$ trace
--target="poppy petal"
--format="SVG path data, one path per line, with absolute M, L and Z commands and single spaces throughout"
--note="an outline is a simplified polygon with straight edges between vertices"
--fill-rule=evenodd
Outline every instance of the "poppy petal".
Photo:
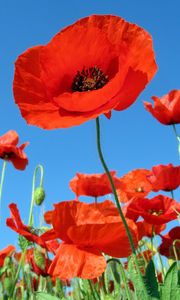
M 80 249 L 76 246 L 72 244 L 61 244 L 52 263 L 49 268 L 48 273 L 53 277 L 58 277 L 61 279 L 69 279 L 74 277 L 78 277 L 86 279 L 92 279 L 100 276 L 104 271 L 106 267 L 106 263 L 105 259 L 98 251 L 94 249 L 88 250 Z

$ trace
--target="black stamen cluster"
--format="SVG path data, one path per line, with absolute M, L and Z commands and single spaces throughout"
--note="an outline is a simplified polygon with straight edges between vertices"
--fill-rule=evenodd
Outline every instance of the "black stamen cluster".
M 83 68 L 84 69 L 80 72 L 79 70 L 74 78 L 72 85 L 72 91 L 76 92 L 77 91 L 81 92 L 95 90 L 102 88 L 109 80 L 107 75 L 104 74 L 103 71 L 96 66 L 87 69 Z

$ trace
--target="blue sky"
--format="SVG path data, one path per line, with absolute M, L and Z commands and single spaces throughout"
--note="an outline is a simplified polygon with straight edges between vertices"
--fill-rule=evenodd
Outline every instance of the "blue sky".
M 134 168 L 150 168 L 154 165 L 172 163 L 176 165 L 179 164 L 176 141 L 171 127 L 160 125 L 143 107 L 143 100 L 149 100 L 152 95 L 162 96 L 171 90 L 180 88 L 179 76 L 180 62 L 180 41 L 179 37 L 180 21 L 179 15 L 180 5 L 178 0 L 174 1 L 114 0 L 93 0 L 89 1 L 71 0 L 37 0 L 26 1 L 20 0 L 8 0 L 0 2 L 0 35 L 1 39 L 0 48 L 0 135 L 11 129 L 16 130 L 19 134 L 21 142 L 30 141 L 30 145 L 26 148 L 26 152 L 29 158 L 29 165 L 25 171 L 17 171 L 8 163 L 3 193 L 2 218 L 0 224 L 2 232 L 0 242 L 0 246 L 4 247 L 9 243 L 16 243 L 17 235 L 5 226 L 5 219 L 9 216 L 8 203 L 17 202 L 24 221 L 28 221 L 28 214 L 31 195 L 31 184 L 33 171 L 38 163 L 42 163 L 45 169 L 45 177 L 44 181 L 46 193 L 45 208 L 50 209 L 52 203 L 75 198 L 68 186 L 69 181 L 77 172 L 92 173 L 102 173 L 102 168 L 98 159 L 95 140 L 95 121 L 92 120 L 80 126 L 64 129 L 48 131 L 32 126 L 28 126 L 21 116 L 18 108 L 14 103 L 12 91 L 12 83 L 14 71 L 14 63 L 18 55 L 34 45 L 45 44 L 59 31 L 64 27 L 74 22 L 79 18 L 93 14 L 111 14 L 121 16 L 130 22 L 135 23 L 149 31 L 153 38 L 157 64 L 159 69 L 153 80 L 130 108 L 121 112 L 114 112 L 110 121 L 101 116 L 103 150 L 110 169 L 117 170 L 119 177 Z M 175 195 L 179 200 L 179 192 L 175 191 Z M 36 209 L 36 217 L 40 211 Z

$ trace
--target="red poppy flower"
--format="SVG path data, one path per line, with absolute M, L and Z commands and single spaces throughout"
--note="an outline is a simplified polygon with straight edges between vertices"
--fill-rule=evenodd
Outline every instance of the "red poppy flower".
M 0 158 L 4 160 L 11 161 L 16 169 L 23 170 L 25 169 L 27 164 L 28 164 L 28 161 L 27 157 L 23 151 L 23 150 L 28 144 L 28 142 L 25 143 L 18 147 L 17 146 L 19 139 L 18 135 L 15 131 L 11 130 L 7 132 L 7 133 L 0 137 Z
M 171 164 L 167 164 L 169 165 L 161 165 L 155 166 L 152 168 L 152 172 L 151 175 L 148 175 L 147 178 L 152 185 L 152 190 L 155 191 L 155 192 L 160 190 L 169 191 L 175 190 L 180 184 L 180 166 L 178 166 L 176 167 Z
M 8 246 L 2 250 L 0 252 L 0 267 L 3 267 L 4 261 L 6 257 L 11 255 L 14 250 L 15 252 L 15 247 L 12 245 L 10 245 Z
M 158 195 L 150 200 L 146 198 L 134 198 L 128 205 L 126 209 L 126 217 L 135 221 L 137 220 L 139 216 L 143 217 L 146 222 L 150 224 L 157 225 L 163 224 L 171 221 L 177 218 L 177 213 L 175 212 L 180 212 L 180 204 L 174 200 L 168 197 L 162 195 Z
M 95 197 L 102 196 L 113 192 L 108 178 L 106 174 L 107 173 L 101 174 L 87 174 L 77 173 L 75 177 L 70 181 L 69 185 L 73 192 L 78 196 L 84 195 L 87 196 L 91 196 Z M 119 179 L 115 176 L 117 172 L 111 171 L 113 172 L 110 172 L 114 183 L 116 188 L 119 188 L 121 185 Z
M 130 246 L 124 226 L 119 217 L 113 210 L 117 210 L 111 201 L 106 201 L 102 203 L 94 204 L 88 204 L 75 201 L 70 201 L 68 202 L 62 202 L 58 204 L 55 204 L 55 209 L 51 212 L 52 216 L 52 222 L 53 228 L 59 239 L 63 241 L 56 253 L 56 255 L 49 269 L 49 274 L 53 277 L 58 277 L 64 279 L 68 279 L 75 276 L 83 278 L 92 279 L 101 275 L 104 271 L 106 266 L 106 262 L 102 252 L 109 255 L 117 257 L 127 257 L 131 252 Z M 132 221 L 128 221 L 129 227 L 136 245 L 137 245 L 136 230 L 136 226 Z
M 55 252 L 51 250 L 55 248 L 53 247 L 52 246 L 50 242 L 50 244 L 46 241 L 52 241 L 56 239 L 55 234 L 53 230 L 49 230 L 45 233 L 39 236 L 37 235 L 36 231 L 32 228 L 22 223 L 18 209 L 16 205 L 16 204 L 13 203 L 9 205 L 9 206 L 11 213 L 11 218 L 7 218 L 6 223 L 6 225 L 16 232 L 23 236 L 29 241 L 36 243 L 42 247 L 45 248 L 50 251 Z
M 154 108 L 151 103 L 145 102 L 144 101 L 145 108 L 161 123 L 165 125 L 177 124 L 180 123 L 180 90 L 173 90 L 166 95 L 160 98 L 153 96 L 152 98 L 154 101 Z
M 166 225 L 166 224 L 155 225 L 151 224 L 148 223 L 143 220 L 144 221 L 140 221 L 136 223 L 138 232 L 138 240 L 140 240 L 144 237 L 148 237 L 150 238 L 154 237 L 154 235 L 160 234 L 164 229 L 165 231 Z
M 124 176 L 120 178 L 119 179 L 121 184 L 120 189 L 117 190 L 118 195 L 119 197 L 119 201 L 122 202 L 128 202 L 133 197 L 144 197 L 152 190 L 151 183 L 148 181 L 147 176 L 151 174 L 149 170 L 145 169 L 137 169 L 128 173 Z
M 143 29 L 134 24 L 129 23 L 119 17 L 108 15 L 94 15 L 82 19 L 61 31 L 45 46 L 37 46 L 29 49 L 18 57 L 15 65 L 14 92 L 15 102 L 19 106 L 22 115 L 29 124 L 35 125 L 46 129 L 50 129 L 74 126 L 95 118 L 101 114 L 105 113 L 109 117 L 112 109 L 121 110 L 125 109 L 130 106 L 153 77 L 157 69 L 155 62 L 151 36 Z
M 159 247 L 159 253 L 169 258 L 175 259 L 175 255 L 173 249 L 173 243 L 176 250 L 178 260 L 180 260 L 180 226 L 177 226 L 169 231 L 169 233 L 164 236 L 161 236 L 162 240 L 162 242 Z M 176 241 L 178 242 L 175 242 Z

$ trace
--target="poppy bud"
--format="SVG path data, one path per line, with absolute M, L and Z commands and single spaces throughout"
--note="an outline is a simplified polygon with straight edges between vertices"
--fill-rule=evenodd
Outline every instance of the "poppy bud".
M 43 253 L 37 249 L 34 249 L 34 261 L 35 263 L 41 270 L 45 270 L 46 264 L 46 262 L 45 257 Z
M 45 192 L 43 187 L 39 187 L 35 189 L 34 196 L 34 200 L 35 204 L 40 206 L 44 200 L 45 198 Z

